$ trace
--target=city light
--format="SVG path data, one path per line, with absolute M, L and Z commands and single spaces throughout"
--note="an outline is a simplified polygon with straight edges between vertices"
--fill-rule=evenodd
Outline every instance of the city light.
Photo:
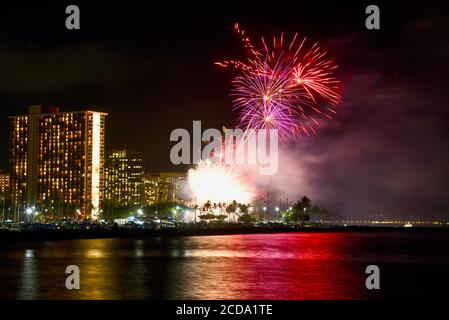
M 25 153 L 11 155 L 12 176 L 10 189 L 13 190 L 10 195 L 12 202 L 17 205 L 26 197 L 34 204 L 29 206 L 33 212 L 37 210 L 45 214 L 56 209 L 59 216 L 71 206 L 82 207 L 87 218 L 94 218 L 100 214 L 104 189 L 102 182 L 104 171 L 103 165 L 104 133 L 103 129 L 105 113 L 89 111 L 60 112 L 58 107 L 35 105 L 29 107 L 29 114 L 9 117 L 11 124 L 11 135 L 19 138 L 14 142 L 17 147 L 28 149 Z M 32 122 L 34 128 L 41 128 L 33 131 L 28 124 Z M 31 168 L 33 173 L 28 176 L 26 168 Z M 21 181 L 27 181 L 24 189 Z
M 100 166 L 101 158 L 100 160 L 101 137 L 101 114 L 93 111 L 92 116 L 92 169 L 91 192 L 92 190 L 91 198 L 92 210 L 91 215 L 94 220 L 97 220 L 99 215 L 100 201 Z

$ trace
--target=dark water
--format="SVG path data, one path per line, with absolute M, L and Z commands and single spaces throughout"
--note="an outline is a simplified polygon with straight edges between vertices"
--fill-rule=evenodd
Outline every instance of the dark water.
M 269 299 L 352 299 L 445 298 L 449 289 L 449 233 L 437 232 L 369 232 L 365 233 L 301 233 L 159 238 L 140 240 L 122 239 L 76 240 L 21 244 L 0 244 L 0 298 L 7 299 Z M 72 264 L 77 265 L 81 273 L 81 290 L 71 292 L 65 288 L 65 267 Z M 379 266 L 381 272 L 381 290 L 369 291 L 365 288 L 365 267 L 371 264 Z

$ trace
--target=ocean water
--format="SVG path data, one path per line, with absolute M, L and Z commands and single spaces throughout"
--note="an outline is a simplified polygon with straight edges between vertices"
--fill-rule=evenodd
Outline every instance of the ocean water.
M 109 239 L 75 240 L 6 244 L 0 244 L 0 299 L 308 299 L 424 299 L 445 298 L 449 289 L 449 232 L 436 231 L 402 232 L 325 232 L 179 237 L 136 239 Z M 81 290 L 67 290 L 65 286 L 66 275 L 65 270 L 68 265 L 77 265 L 80 270 Z M 368 275 L 364 272 L 369 264 L 380 267 L 380 290 L 368 290 L 364 284 Z

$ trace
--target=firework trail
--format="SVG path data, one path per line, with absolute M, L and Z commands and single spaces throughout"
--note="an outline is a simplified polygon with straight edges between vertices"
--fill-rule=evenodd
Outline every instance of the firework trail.
M 214 63 L 218 66 L 237 70 L 238 74 L 232 81 L 233 87 L 232 92 L 234 109 L 239 111 L 239 120 L 240 126 L 246 129 L 278 129 L 280 137 L 285 141 L 292 140 L 299 136 L 315 134 L 321 120 L 325 118 L 332 119 L 336 113 L 335 108 L 341 101 L 341 97 L 338 91 L 338 81 L 333 74 L 337 67 L 332 59 L 328 58 L 326 52 L 322 51 L 318 44 L 308 45 L 306 38 L 299 39 L 297 32 L 289 43 L 285 42 L 283 33 L 278 37 L 273 37 L 271 44 L 261 37 L 261 49 L 257 49 L 239 25 L 235 24 L 235 28 L 248 54 L 246 61 L 228 60 Z
M 338 82 L 334 75 L 337 66 L 321 49 L 317 43 L 309 44 L 306 38 L 300 38 L 297 33 L 287 42 L 283 34 L 267 42 L 262 36 L 259 49 L 255 46 L 239 25 L 235 24 L 235 28 L 246 51 L 247 57 L 245 61 L 231 60 L 216 62 L 218 66 L 235 70 L 237 74 L 232 81 L 233 108 L 239 113 L 239 126 L 243 129 L 278 129 L 279 137 L 288 143 L 300 136 L 316 134 L 320 122 L 325 119 L 333 119 L 336 113 L 335 108 L 342 100 L 338 90 Z M 204 162 L 189 171 L 189 187 L 199 205 L 207 201 L 228 203 L 234 200 L 244 203 L 250 203 L 256 196 L 256 191 L 248 175 L 244 175 L 245 169 L 240 166 L 216 164 Z M 245 144 L 246 140 L 239 142 Z

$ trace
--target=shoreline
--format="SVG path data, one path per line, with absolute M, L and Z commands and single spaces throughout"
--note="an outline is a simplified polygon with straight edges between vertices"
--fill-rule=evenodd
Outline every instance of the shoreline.
M 409 232 L 407 233 L 422 232 L 449 232 L 449 228 L 445 227 L 421 227 L 405 228 L 401 227 L 361 226 L 355 226 L 309 227 L 294 228 L 290 227 L 256 227 L 240 226 L 242 227 L 202 228 L 182 228 L 151 230 L 69 230 L 22 231 L 20 232 L 0 232 L 0 243 L 31 242 L 88 239 L 115 239 L 119 238 L 130 239 L 137 239 L 161 237 L 178 237 L 201 236 L 238 235 L 249 234 L 297 233 L 300 232 Z

